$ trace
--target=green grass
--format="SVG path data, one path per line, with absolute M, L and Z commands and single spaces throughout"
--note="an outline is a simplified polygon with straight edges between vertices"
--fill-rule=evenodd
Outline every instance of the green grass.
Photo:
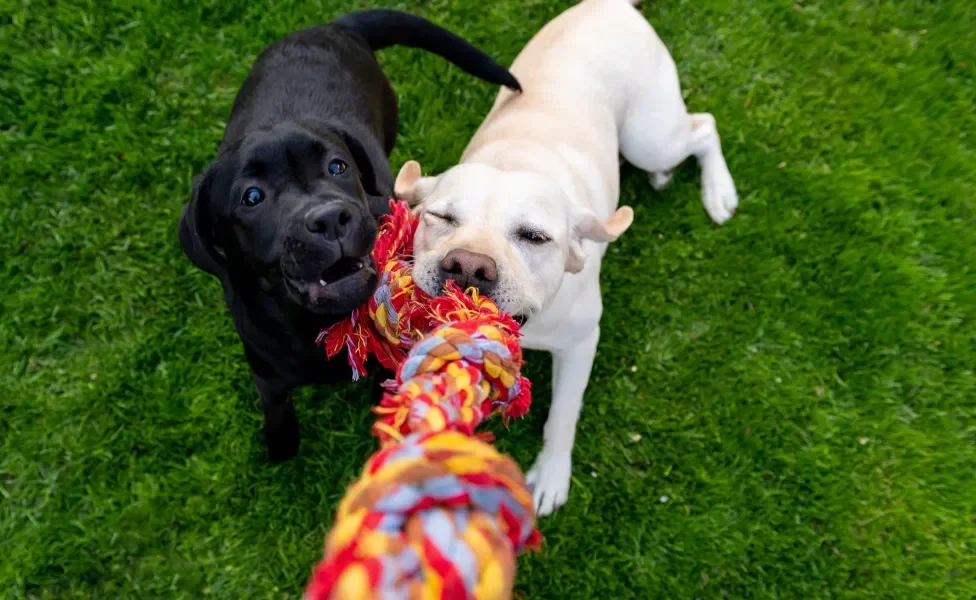
M 626 168 L 622 197 L 638 211 L 635 225 L 606 255 L 604 331 L 579 430 L 570 503 L 543 523 L 545 551 L 519 560 L 518 594 L 534 598 L 972 598 L 976 592 L 976 118 L 976 6 L 970 0 L 648 0 L 642 8 L 676 57 L 690 109 L 715 113 L 742 200 L 738 216 L 721 228 L 706 220 L 695 165 L 683 168 L 670 191 L 653 193 L 642 173 Z M 305 439 L 298 459 L 276 467 L 265 462 L 256 397 L 216 281 L 191 267 L 178 248 L 174 229 L 193 177 L 213 157 L 233 96 L 258 51 L 278 36 L 361 6 L 362 2 L 223 0 L 164 2 L 0 0 L 0 596 L 7 598 L 297 598 L 320 550 L 337 501 L 373 448 L 366 386 L 305 390 L 297 403 Z M 380 58 L 400 97 L 403 119 L 393 166 L 415 157 L 433 172 L 450 167 L 492 102 L 495 91 L 434 57 L 409 49 L 390 49 Z M 568 0 L 418 1 L 391 5 L 428 15 L 508 62 L 539 27 L 571 4 Z M 549 395 L 549 359 L 531 353 L 527 371 L 538 387 L 532 416 L 499 433 L 499 446 L 527 466 L 538 449 Z

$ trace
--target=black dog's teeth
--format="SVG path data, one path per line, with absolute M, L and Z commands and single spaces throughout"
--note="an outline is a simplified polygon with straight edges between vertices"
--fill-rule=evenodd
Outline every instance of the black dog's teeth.
M 343 257 L 321 273 L 319 281 L 319 285 L 325 285 L 339 280 L 364 268 L 363 261 L 353 258 Z

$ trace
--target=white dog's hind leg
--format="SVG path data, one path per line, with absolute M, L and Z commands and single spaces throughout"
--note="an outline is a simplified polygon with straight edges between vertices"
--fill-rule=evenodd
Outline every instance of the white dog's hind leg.
M 734 182 L 723 154 L 714 117 L 708 113 L 696 113 L 690 115 L 692 124 L 688 146 L 689 151 L 697 157 L 701 166 L 703 204 L 710 217 L 717 223 L 722 223 L 732 217 L 738 205 L 738 198 Z
M 696 156 L 701 164 L 703 185 L 703 203 L 708 214 L 718 224 L 731 218 L 738 204 L 735 186 L 723 155 L 714 117 L 707 113 L 688 114 L 682 95 L 676 65 L 654 33 L 650 33 L 645 48 L 635 48 L 641 59 L 633 63 L 628 89 L 629 97 L 628 108 L 620 125 L 619 150 L 629 163 L 650 173 L 650 183 L 658 190 L 670 183 L 670 172 L 691 155 Z
M 658 51 L 660 63 L 654 64 L 649 57 L 655 54 L 653 49 L 658 43 L 652 37 L 645 51 L 648 61 L 637 64 L 629 82 L 630 100 L 620 128 L 619 146 L 620 154 L 631 164 L 649 173 L 651 185 L 659 191 L 670 183 L 674 169 L 692 154 L 689 145 L 693 124 L 683 100 L 676 68 L 670 56 L 660 56 L 660 52 L 667 52 L 663 47 Z
M 652 186 L 656 190 L 661 190 L 669 185 L 673 177 L 673 170 L 666 171 L 658 171 L 650 173 L 650 178 Z
M 553 352 L 553 396 L 548 418 L 544 428 L 544 445 L 527 477 L 527 482 L 533 490 L 533 498 L 537 515 L 546 516 L 567 502 L 570 485 L 573 449 L 577 422 L 581 411 L 583 398 L 595 357 L 599 336 L 599 326 L 591 334 L 570 349 Z

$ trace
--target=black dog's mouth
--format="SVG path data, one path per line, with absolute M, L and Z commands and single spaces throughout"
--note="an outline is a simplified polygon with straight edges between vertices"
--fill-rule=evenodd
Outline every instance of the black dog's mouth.
M 366 301 L 372 293 L 378 278 L 373 258 L 367 257 L 342 257 L 330 265 L 311 277 L 296 277 L 285 273 L 284 279 L 289 292 L 310 309 L 326 312 L 340 312 L 349 311 Z
M 342 257 L 329 267 L 322 272 L 320 278 L 317 283 L 324 287 L 331 283 L 335 283 L 362 270 L 365 266 L 364 258 Z

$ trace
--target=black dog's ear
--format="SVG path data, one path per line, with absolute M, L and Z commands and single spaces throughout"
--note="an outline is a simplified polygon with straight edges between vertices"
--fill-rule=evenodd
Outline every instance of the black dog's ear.
M 385 152 L 373 133 L 365 129 L 344 124 L 330 123 L 330 127 L 346 146 L 352 154 L 361 175 L 361 183 L 367 195 L 381 197 L 388 199 L 393 194 L 393 177 L 389 167 L 388 159 Z
M 391 196 L 387 195 L 367 195 L 367 202 L 370 213 L 374 218 L 378 218 L 382 216 L 390 214 L 390 202 Z
M 179 238 L 183 251 L 193 264 L 200 269 L 217 277 L 223 281 L 228 273 L 226 261 L 216 248 L 213 232 L 213 225 L 209 210 L 210 195 L 214 179 L 214 170 L 211 166 L 206 173 L 194 179 L 192 197 L 189 204 L 185 208 L 181 218 L 179 229 Z
M 389 197 L 392 193 L 392 174 L 385 179 L 379 171 L 383 170 L 389 172 L 388 162 L 385 154 L 377 142 L 365 141 L 345 130 L 336 130 L 339 136 L 353 155 L 358 169 L 361 175 L 361 182 L 367 195 L 372 196 L 384 196 Z M 386 179 L 391 181 L 382 181 Z

